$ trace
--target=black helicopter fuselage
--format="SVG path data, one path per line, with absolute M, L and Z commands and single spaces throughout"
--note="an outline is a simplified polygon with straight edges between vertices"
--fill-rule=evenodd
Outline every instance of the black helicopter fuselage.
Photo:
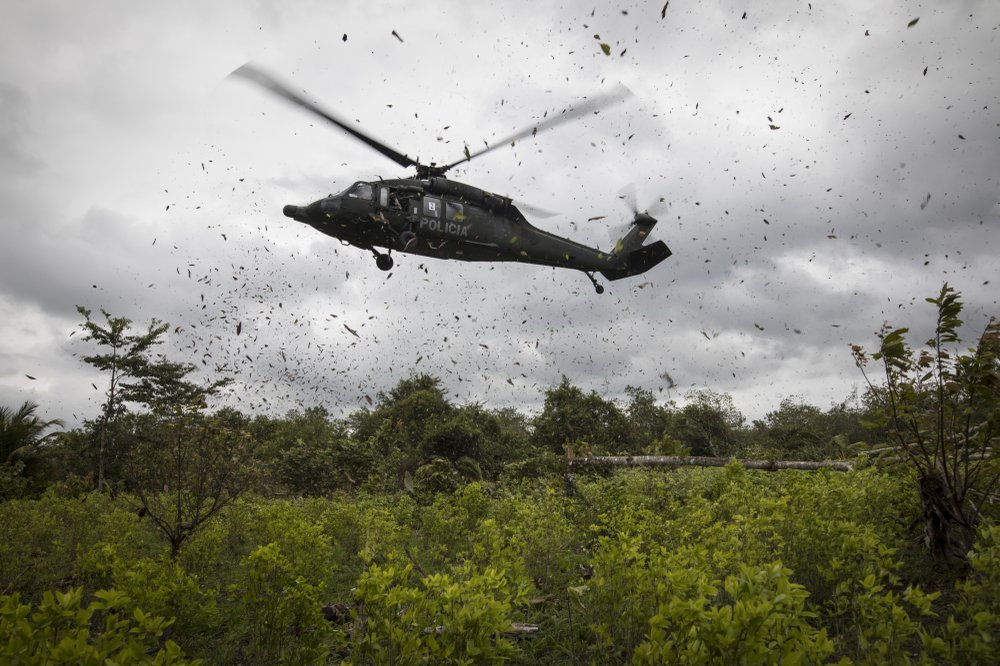
M 643 245 L 657 220 L 636 208 L 631 228 L 607 253 L 533 227 L 509 198 L 443 177 L 450 169 L 492 151 L 561 124 L 596 113 L 632 95 L 624 86 L 590 98 L 541 120 L 498 141 L 473 151 L 466 145 L 463 158 L 445 165 L 425 165 L 360 130 L 355 124 L 333 114 L 249 62 L 233 71 L 231 75 L 246 79 L 340 129 L 402 167 L 416 167 L 416 178 L 371 182 L 359 181 L 338 195 L 331 195 L 305 206 L 285 205 L 284 214 L 346 243 L 374 252 L 379 269 L 389 271 L 393 265 L 391 250 L 437 258 L 470 261 L 512 261 L 583 270 L 600 294 L 603 290 L 592 274 L 599 272 L 611 281 L 645 272 L 672 254 L 662 241 Z M 385 254 L 375 248 L 386 248 Z
M 374 249 L 381 248 L 430 257 L 471 261 L 513 261 L 576 269 L 589 273 L 598 271 L 613 280 L 646 270 L 671 254 L 662 243 L 647 246 L 648 261 L 629 261 L 629 251 L 636 249 L 656 221 L 647 215 L 637 215 L 635 222 L 638 243 L 625 249 L 620 241 L 614 250 L 605 252 L 544 231 L 530 224 L 510 199 L 440 176 L 423 179 L 403 179 L 356 183 L 342 193 L 324 198 L 303 207 L 290 205 L 284 208 L 284 214 L 348 244 L 373 251 L 380 259 L 379 266 L 385 270 L 393 263 Z

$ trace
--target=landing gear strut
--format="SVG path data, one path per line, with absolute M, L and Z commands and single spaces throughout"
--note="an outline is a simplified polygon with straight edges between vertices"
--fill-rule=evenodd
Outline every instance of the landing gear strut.
M 393 258 L 387 253 L 380 253 L 372 249 L 376 259 L 376 265 L 380 270 L 385 271 L 391 270 L 394 264 Z
M 594 277 L 592 272 L 585 272 L 585 274 L 592 283 L 594 287 L 597 294 L 604 294 L 604 287 L 598 283 Z
M 406 229 L 400 233 L 399 240 L 399 244 L 403 251 L 408 251 L 417 241 L 417 236 L 414 231 L 416 224 L 416 220 L 408 215 Z
M 404 251 L 408 250 L 417 240 L 416 234 L 412 230 L 408 230 L 400 233 L 400 245 Z

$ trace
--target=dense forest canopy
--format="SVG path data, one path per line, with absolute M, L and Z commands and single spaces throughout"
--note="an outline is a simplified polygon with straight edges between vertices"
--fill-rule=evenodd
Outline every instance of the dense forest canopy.
M 248 437 L 254 457 L 266 477 L 256 481 L 259 489 L 275 494 L 322 495 L 345 489 L 401 490 L 404 476 L 430 474 L 468 480 L 497 480 L 505 473 L 536 475 L 555 470 L 571 444 L 578 455 L 684 454 L 721 457 L 826 460 L 847 458 L 884 440 L 884 429 L 864 427 L 873 418 L 870 407 L 855 396 L 825 410 L 788 398 L 761 419 L 748 422 L 725 395 L 704 389 L 691 394 L 686 405 L 659 402 L 648 389 L 629 388 L 627 402 L 618 402 L 575 387 L 567 377 L 544 392 L 544 407 L 534 415 L 513 408 L 491 409 L 477 403 L 458 404 L 448 399 L 437 377 L 423 372 L 401 380 L 392 390 L 379 394 L 371 407 L 356 410 L 345 418 L 334 418 L 326 406 L 305 407 L 278 417 L 246 414 L 233 407 L 201 410 L 203 417 Z M 168 427 L 172 414 L 158 410 L 124 410 L 112 425 L 101 416 L 69 431 L 51 432 L 44 451 L 49 462 L 36 487 L 70 476 L 97 479 L 102 435 L 114 430 L 103 467 L 108 484 L 127 487 L 126 460 L 133 449 L 154 436 L 157 429 Z

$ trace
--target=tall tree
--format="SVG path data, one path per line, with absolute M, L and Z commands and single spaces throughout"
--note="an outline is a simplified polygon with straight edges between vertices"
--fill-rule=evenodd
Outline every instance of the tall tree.
M 170 325 L 154 318 L 144 333 L 131 333 L 132 322 L 127 318 L 113 316 L 102 308 L 101 313 L 107 323 L 103 326 L 91 319 L 92 311 L 78 304 L 77 309 L 84 320 L 81 326 L 85 333 L 84 340 L 94 342 L 101 349 L 100 353 L 84 356 L 82 360 L 107 374 L 107 382 L 101 412 L 97 425 L 97 476 L 99 489 L 104 488 L 108 455 L 119 459 L 121 442 L 117 432 L 120 421 L 126 410 L 126 403 L 140 403 L 154 408 L 170 405 L 188 405 L 203 401 L 206 396 L 225 384 L 226 380 L 214 382 L 203 388 L 185 379 L 195 369 L 193 365 L 169 361 L 162 355 L 152 357 L 152 349 L 161 343 Z
M 630 435 L 630 452 L 637 453 L 645 450 L 668 434 L 672 416 L 670 410 L 666 407 L 658 405 L 652 392 L 646 389 L 630 386 L 626 386 L 626 393 L 630 399 L 626 406 Z
M 281 419 L 272 419 L 267 429 L 260 428 L 264 421 L 255 419 L 254 428 L 265 435 L 260 440 L 260 455 L 276 487 L 295 495 L 323 496 L 340 489 L 357 485 L 367 477 L 368 462 L 363 451 L 350 440 L 345 423 L 332 419 L 324 407 L 311 407 L 302 412 L 291 410 Z
M 736 453 L 739 447 L 745 419 L 728 394 L 720 394 L 710 390 L 694 390 L 686 395 L 688 402 L 676 416 L 673 435 L 695 456 L 730 456 Z
M 378 401 L 373 410 L 359 410 L 348 419 L 353 438 L 365 448 L 373 465 L 369 473 L 373 479 L 378 478 L 385 487 L 402 487 L 406 474 L 412 474 L 425 460 L 428 449 L 434 446 L 428 439 L 432 432 L 453 415 L 455 409 L 447 399 L 438 378 L 425 374 L 415 374 L 402 380 L 389 392 L 379 392 Z
M 534 420 L 534 431 L 533 436 L 536 446 L 561 454 L 567 444 L 585 443 L 600 453 L 625 453 L 629 442 L 628 422 L 620 408 L 612 401 L 606 400 L 593 391 L 587 394 L 574 385 L 564 375 L 559 385 L 546 390 L 543 410 Z
M 754 420 L 752 432 L 762 449 L 759 453 L 772 457 L 777 457 L 810 460 L 820 460 L 828 456 L 830 439 L 836 434 L 831 428 L 832 420 L 818 408 L 795 398 L 786 398 L 781 401 L 779 408 L 770 412 L 761 420 Z
M 877 387 L 865 371 L 869 358 L 861 346 L 852 345 L 854 358 L 886 416 L 888 434 L 900 457 L 917 472 L 926 540 L 935 559 L 946 564 L 963 561 L 972 546 L 984 503 L 992 496 L 1000 482 L 1000 470 L 996 458 L 1000 444 L 1000 321 L 992 317 L 974 349 L 959 352 L 962 304 L 959 294 L 946 283 L 937 297 L 925 299 L 938 309 L 934 335 L 919 352 L 909 348 L 905 338 L 908 328 L 882 328 L 879 350 L 870 359 L 880 361 L 884 380 Z

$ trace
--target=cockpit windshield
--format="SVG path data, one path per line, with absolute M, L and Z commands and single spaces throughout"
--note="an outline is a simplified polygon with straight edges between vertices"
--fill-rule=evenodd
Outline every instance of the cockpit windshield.
M 372 188 L 369 183 L 359 182 L 353 185 L 342 193 L 343 196 L 371 201 L 373 195 Z

